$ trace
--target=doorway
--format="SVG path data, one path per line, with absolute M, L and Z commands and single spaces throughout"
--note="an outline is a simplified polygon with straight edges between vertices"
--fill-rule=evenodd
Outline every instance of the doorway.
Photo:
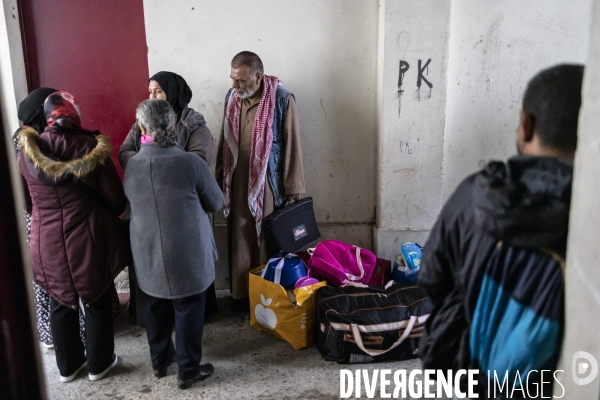
M 29 91 L 43 86 L 71 92 L 80 104 L 83 128 L 97 130 L 109 137 L 113 146 L 113 160 L 122 177 L 122 172 L 117 157 L 119 148 L 135 120 L 135 108 L 147 95 L 148 67 L 143 0 L 71 1 L 19 0 L 19 9 L 28 87 Z

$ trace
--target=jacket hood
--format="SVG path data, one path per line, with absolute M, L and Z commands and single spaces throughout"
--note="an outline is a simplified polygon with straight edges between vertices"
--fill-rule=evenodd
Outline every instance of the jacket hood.
M 492 162 L 480 173 L 476 175 L 474 191 L 475 217 L 478 226 L 497 239 L 522 247 L 551 247 L 564 254 L 568 229 L 573 169 L 572 162 L 549 157 L 517 156 L 505 162 Z
M 178 137 L 177 142 L 184 148 L 190 137 L 190 136 L 194 130 L 203 125 L 207 125 L 203 116 L 203 115 L 191 108 L 187 107 L 183 110 L 180 120 L 177 125 Z
M 26 158 L 32 162 L 34 167 L 43 172 L 50 177 L 56 180 L 67 175 L 71 175 L 77 178 L 82 178 L 88 175 L 100 166 L 104 166 L 110 159 L 111 155 L 111 145 L 108 138 L 100 134 L 96 135 L 97 143 L 96 147 L 89 153 L 81 157 L 66 161 L 55 160 L 42 153 L 38 145 L 39 135 L 35 129 L 25 126 L 17 131 L 22 152 Z
M 182 112 L 181 121 L 183 124 L 192 129 L 193 129 L 197 126 L 206 125 L 206 122 L 202 114 L 187 106 Z

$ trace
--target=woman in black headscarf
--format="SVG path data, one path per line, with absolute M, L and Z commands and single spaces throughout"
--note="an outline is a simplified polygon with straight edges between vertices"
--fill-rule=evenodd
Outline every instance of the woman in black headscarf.
M 198 112 L 187 106 L 192 98 L 192 91 L 183 78 L 175 73 L 162 71 L 152 76 L 149 80 L 149 98 L 155 98 L 167 100 L 177 115 L 177 144 L 189 152 L 197 154 L 209 165 L 213 152 L 213 140 L 212 135 L 206 124 L 204 117 Z M 125 139 L 120 149 L 119 156 L 119 161 L 124 169 L 129 159 L 137 153 L 143 140 L 140 128 L 136 122 Z
M 56 89 L 44 87 L 42 87 L 32 91 L 19 105 L 18 110 L 18 117 L 23 123 L 25 125 L 32 127 L 39 133 L 43 132 L 47 124 L 44 115 L 43 105 L 46 98 L 51 94 L 58 91 Z
M 152 76 L 149 80 L 148 90 L 150 99 L 158 98 L 166 101 L 171 105 L 177 116 L 177 144 L 188 152 L 196 154 L 209 165 L 213 154 L 213 140 L 212 135 L 206 124 L 203 115 L 188 106 L 192 97 L 192 92 L 184 78 L 174 72 L 161 71 Z M 141 144 L 146 143 L 151 139 L 142 134 L 141 130 L 136 122 L 127 135 L 119 151 L 119 161 L 124 171 L 130 158 L 139 152 Z M 135 275 L 130 267 L 130 322 L 144 327 L 141 313 L 137 313 L 136 309 L 143 309 L 142 305 L 135 302 L 143 300 L 135 295 L 136 287 Z M 217 313 L 215 289 L 214 284 L 209 287 L 207 294 L 205 319 Z M 123 217 L 128 218 L 128 209 Z
M 17 158 L 21 151 L 18 134 L 26 127 L 30 127 L 36 130 L 40 134 L 45 130 L 47 123 L 44 112 L 44 103 L 47 97 L 58 91 L 52 88 L 42 87 L 32 91 L 18 106 L 18 118 L 22 122 L 23 126 L 17 130 L 13 137 Z M 33 280 L 34 300 L 36 315 L 36 324 L 39 336 L 39 340 L 48 348 L 54 348 L 52 335 L 50 327 L 50 294 Z M 30 212 L 32 208 L 31 198 L 25 182 L 24 183 L 24 192 L 26 204 L 25 217 L 27 233 L 27 246 L 29 243 L 32 217 Z M 119 314 L 120 310 L 120 306 L 117 293 L 113 285 L 111 289 L 112 293 L 112 309 L 113 317 Z M 83 314 L 80 310 L 79 321 L 81 338 L 84 339 L 85 326 Z
M 183 110 L 187 107 L 192 97 L 192 92 L 190 88 L 182 77 L 174 73 L 162 71 L 151 77 L 149 81 L 149 94 L 151 98 L 160 98 L 168 101 L 176 114 L 178 119 L 181 119 Z

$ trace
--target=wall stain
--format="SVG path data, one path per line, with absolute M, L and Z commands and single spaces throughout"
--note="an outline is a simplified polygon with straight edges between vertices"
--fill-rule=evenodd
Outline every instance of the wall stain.
M 400 168 L 393 171 L 393 173 L 399 173 L 406 176 L 412 175 L 418 173 L 419 169 L 417 168 L 411 167 L 413 168 Z
M 328 124 L 328 115 L 324 107 L 323 102 L 321 97 L 319 97 L 320 103 L 321 106 L 325 114 L 326 120 Z

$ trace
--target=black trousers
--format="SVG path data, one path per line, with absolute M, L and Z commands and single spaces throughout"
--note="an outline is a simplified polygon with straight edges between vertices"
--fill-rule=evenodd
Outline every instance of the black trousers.
M 129 319 L 131 324 L 136 325 L 142 328 L 147 328 L 144 319 L 144 311 L 145 307 L 143 302 L 144 298 L 142 295 L 137 283 L 137 276 L 133 267 L 128 267 L 129 277 L 130 299 L 128 311 L 129 313 Z M 206 293 L 205 311 L 204 315 L 206 319 L 217 314 L 218 310 L 214 281 L 209 287 Z
M 134 267 L 130 266 L 128 268 L 129 278 L 129 282 L 130 296 L 128 312 L 129 312 L 129 320 L 132 325 L 136 325 L 142 328 L 146 327 L 144 320 L 143 310 L 145 309 L 143 302 L 144 298 L 141 291 L 138 286 L 136 273 Z
M 206 297 L 206 291 L 200 294 L 177 299 L 162 299 L 151 296 L 139 290 L 144 298 L 144 316 L 153 369 L 164 368 L 171 364 L 176 354 L 178 369 L 178 378 L 183 381 L 195 376 L 200 372 L 199 368 L 202 356 L 202 339 L 204 324 L 204 317 Z M 174 326 L 176 335 L 175 347 L 171 338 Z
M 79 317 L 79 310 L 66 307 L 51 297 L 50 325 L 55 348 L 56 360 L 61 376 L 71 376 L 86 360 L 85 351 L 87 355 L 89 373 L 94 374 L 102 372 L 111 364 L 114 351 L 114 330 L 112 312 L 112 290 L 107 290 L 100 298 L 84 309 L 85 315 L 85 346 L 80 338 Z

